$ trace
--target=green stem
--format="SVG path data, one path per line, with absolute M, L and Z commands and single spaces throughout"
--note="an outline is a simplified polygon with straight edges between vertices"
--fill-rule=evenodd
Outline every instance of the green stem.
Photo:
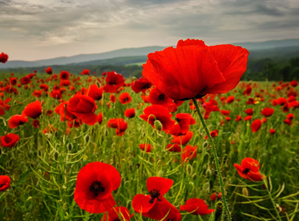
M 273 205 L 276 212 L 277 216 L 278 217 L 280 221 L 282 221 L 281 217 L 278 210 L 277 209 L 276 205 L 274 201 L 271 193 L 269 189 L 268 183 L 267 183 L 266 179 L 263 179 L 263 181 L 266 187 L 266 189 L 268 193 L 268 195 Z
M 226 200 L 224 188 L 224 186 L 220 169 L 219 164 L 219 162 L 216 149 L 214 145 L 214 143 L 203 118 L 200 112 L 200 110 L 195 97 L 194 99 L 193 97 L 193 101 L 195 105 L 196 109 L 202 124 L 205 130 L 211 144 L 212 149 L 215 162 L 217 171 L 217 173 L 219 180 L 221 188 L 222 198 L 222 199 L 224 206 L 228 219 L 229 220 L 231 220 L 231 217 Z

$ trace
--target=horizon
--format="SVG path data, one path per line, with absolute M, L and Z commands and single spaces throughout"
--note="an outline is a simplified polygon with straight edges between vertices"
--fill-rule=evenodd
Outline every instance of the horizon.
M 152 0 L 112 0 L 108 1 L 102 0 L 98 1 L 94 0 L 87 2 L 80 0 L 71 1 L 60 0 L 51 0 L 47 2 L 40 2 L 36 0 L 10 0 L 6 1 L 0 0 L 1 11 L 0 16 L 0 27 L 2 31 L 1 42 L 1 51 L 9 55 L 9 61 L 28 61 L 45 60 L 60 57 L 68 57 L 85 54 L 98 54 L 126 48 L 135 48 L 156 46 L 169 47 L 165 45 L 176 45 L 178 40 L 190 38 L 203 40 L 209 45 L 251 42 L 259 42 L 284 39 L 299 39 L 299 2 L 295 0 L 274 0 L 270 1 L 250 0 L 185 0 L 168 0 L 164 1 Z

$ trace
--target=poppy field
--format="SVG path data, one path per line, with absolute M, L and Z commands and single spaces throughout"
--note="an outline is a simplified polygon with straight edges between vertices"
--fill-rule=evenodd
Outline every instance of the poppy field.
M 41 73 L 35 71 L 21 75 L 7 73 L 0 76 L 0 220 L 78 220 L 125 221 L 160 220 L 164 221 L 229 220 L 282 220 L 291 221 L 299 219 L 299 92 L 298 79 L 288 82 L 239 82 L 247 67 L 248 49 L 231 45 L 206 46 L 202 40 L 179 40 L 177 47 L 149 54 L 141 78 L 126 78 L 115 72 L 92 73 L 83 69 L 81 75 L 74 75 L 65 70 L 55 74 L 49 66 Z M 1 53 L 0 62 L 6 63 L 8 55 Z

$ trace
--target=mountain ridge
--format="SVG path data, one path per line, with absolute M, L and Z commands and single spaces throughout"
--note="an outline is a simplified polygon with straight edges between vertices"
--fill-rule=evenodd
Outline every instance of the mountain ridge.
M 27 61 L 17 60 L 9 61 L 6 63 L 0 65 L 0 69 L 12 68 L 31 67 L 36 67 L 56 65 L 60 65 L 73 64 L 100 60 L 104 60 L 121 57 L 140 56 L 144 55 L 145 57 L 149 53 L 157 51 L 162 50 L 167 47 L 159 46 L 148 46 L 146 47 L 130 48 L 126 48 L 105 52 L 101 53 L 85 54 L 80 54 L 72 56 L 66 56 L 48 59 L 39 60 L 35 61 Z M 299 39 L 284 39 L 280 40 L 275 40 L 256 42 L 249 42 L 231 43 L 234 45 L 243 47 L 253 51 L 258 50 L 256 51 L 262 50 L 273 49 L 278 48 L 297 47 L 299 52 Z

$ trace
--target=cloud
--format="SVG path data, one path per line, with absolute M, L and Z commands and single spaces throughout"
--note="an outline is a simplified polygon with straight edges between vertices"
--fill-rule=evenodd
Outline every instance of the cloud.
M 299 4 L 297 0 L 208 0 L 91 0 L 87 1 L 81 0 L 50 0 L 46 1 L 32 0 L 0 0 L 0 25 L 1 37 L 4 47 L 1 49 L 10 52 L 11 59 L 25 59 L 22 54 L 27 52 L 28 58 L 32 60 L 41 58 L 46 58 L 84 53 L 97 53 L 127 47 L 137 47 L 151 45 L 160 45 L 164 46 L 175 45 L 180 38 L 200 38 L 211 44 L 267 40 L 272 39 L 297 38 L 299 30 Z

